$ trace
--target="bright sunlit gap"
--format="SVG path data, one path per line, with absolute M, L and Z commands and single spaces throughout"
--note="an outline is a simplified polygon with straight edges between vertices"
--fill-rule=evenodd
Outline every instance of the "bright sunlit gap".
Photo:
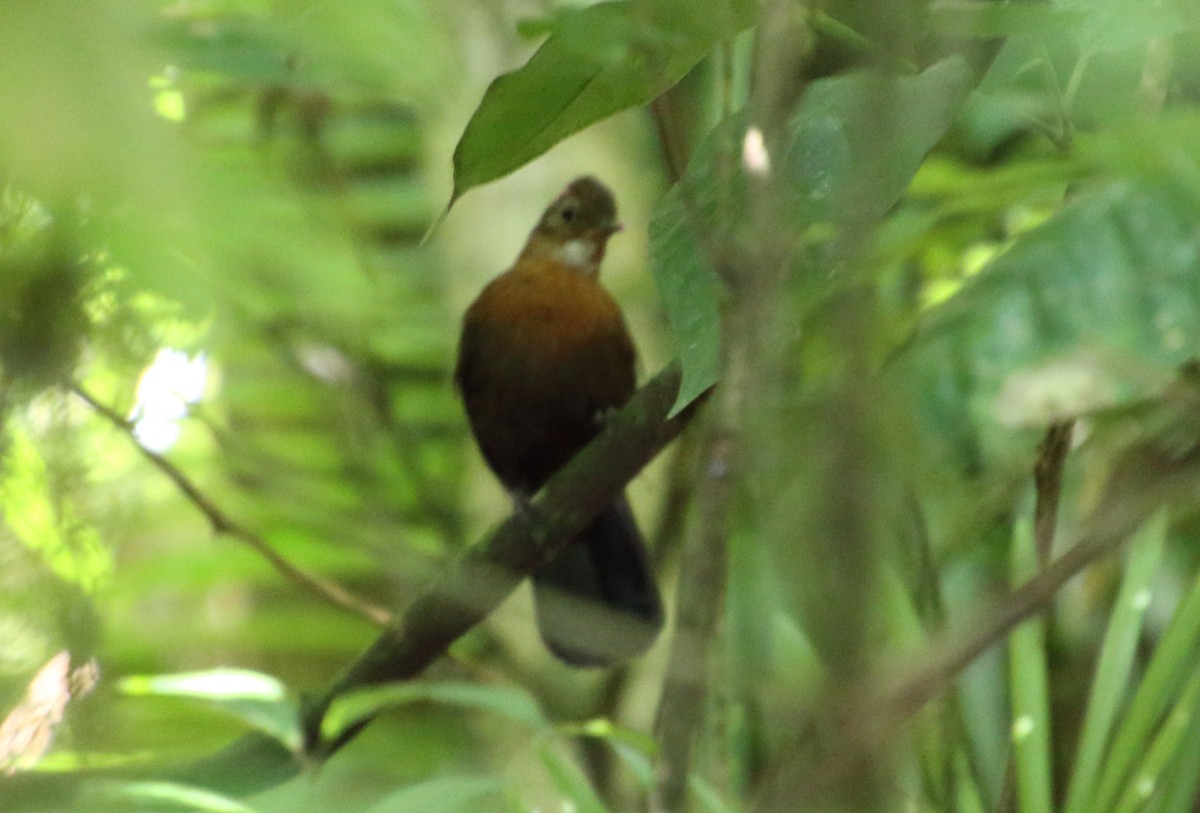
M 189 405 L 197 403 L 204 393 L 207 381 L 208 369 L 206 356 L 202 353 L 190 358 L 186 352 L 163 347 L 140 376 L 137 391 L 137 401 L 129 416 L 134 426 L 134 436 L 143 447 L 151 451 L 161 453 L 170 449 L 178 439 L 181 432 L 180 421 L 188 415 Z

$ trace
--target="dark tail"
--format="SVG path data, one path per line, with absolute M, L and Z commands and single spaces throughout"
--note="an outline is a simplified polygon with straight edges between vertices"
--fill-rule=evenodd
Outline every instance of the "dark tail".
M 663 624 L 662 602 L 650 567 L 645 546 L 625 497 L 621 497 L 614 506 L 600 515 L 552 561 L 532 576 L 538 627 L 545 644 L 560 659 L 573 666 L 608 666 L 639 654 L 653 643 Z

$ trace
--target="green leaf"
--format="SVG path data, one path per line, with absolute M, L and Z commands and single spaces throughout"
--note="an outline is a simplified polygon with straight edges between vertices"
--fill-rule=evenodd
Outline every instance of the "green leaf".
M 1114 736 L 1099 777 L 1091 810 L 1110 810 L 1130 780 L 1136 767 L 1150 748 L 1155 729 L 1181 694 L 1186 692 L 1185 683 L 1196 674 L 1198 655 L 1195 644 L 1200 638 L 1200 578 L 1196 578 L 1160 638 L 1145 672 Z
M 966 36 L 984 38 L 1026 35 L 1036 31 L 1041 38 L 1054 33 L 1076 30 L 1088 17 L 1083 10 L 1036 2 L 995 3 L 988 0 L 942 0 L 929 6 L 930 21 L 941 34 L 952 37 Z
M 866 72 L 820 80 L 811 85 L 789 125 L 793 140 L 786 162 L 795 180 L 793 201 L 804 224 L 837 216 L 845 196 L 864 189 L 870 200 L 854 204 L 856 216 L 879 217 L 897 203 L 930 150 L 941 140 L 972 87 L 975 75 L 966 61 L 958 56 L 941 60 L 917 75 L 890 79 Z M 890 127 L 881 135 L 880 115 L 895 118 Z
M 461 811 L 490 811 L 498 809 L 495 799 L 505 791 L 508 783 L 495 777 L 457 776 L 436 778 L 405 787 L 368 809 L 368 813 L 424 813 L 431 811 L 454 813 Z
M 133 805 L 130 809 L 143 810 L 167 810 L 200 811 L 207 813 L 253 813 L 253 809 L 233 799 L 203 789 L 175 783 L 142 781 L 106 784 L 103 788 L 99 799 L 120 809 L 125 805 Z
M 678 351 L 682 372 L 680 391 L 670 413 L 672 417 L 691 403 L 718 380 L 720 367 L 720 315 L 718 305 L 721 291 L 716 275 L 690 223 L 686 206 L 678 186 L 670 191 L 659 205 L 649 227 L 650 263 Z
M 726 802 L 712 785 L 693 773 L 689 778 L 688 783 L 689 790 L 697 803 L 697 809 L 713 813 L 736 813 L 736 808 Z
M 298 775 L 302 766 L 294 751 L 285 748 L 278 739 L 259 732 L 251 732 L 215 753 L 168 772 L 163 780 L 208 791 L 226 797 L 242 798 L 274 788 Z
M 955 751 L 953 756 L 954 784 L 956 790 L 955 809 L 963 813 L 984 813 L 988 809 L 983 800 L 980 789 L 970 767 L 970 761 L 965 749 L 960 748 Z
M 1053 808 L 1053 790 L 1051 777 L 1049 691 L 1046 657 L 1046 623 L 1044 618 L 1036 617 L 1023 623 L 1011 633 L 1009 647 L 1010 674 L 1012 697 L 1012 734 L 1018 808 L 1029 813 L 1049 813 Z M 1037 573 L 1037 562 L 1032 513 L 1030 509 L 1022 511 L 1015 521 L 1012 552 L 1012 580 L 1019 585 Z
M 553 32 L 524 66 L 493 81 L 462 135 L 454 154 L 454 201 L 469 189 L 509 173 L 543 153 L 563 139 L 604 118 L 625 109 L 650 102 L 681 79 L 720 40 L 729 37 L 752 22 L 754 4 L 741 0 L 686 3 L 681 0 L 642 5 L 623 1 L 599 3 L 561 16 Z
M 171 19 L 161 23 L 151 36 L 152 41 L 171 55 L 180 67 L 194 71 L 205 71 L 227 77 L 263 82 L 284 83 L 296 80 L 296 67 L 289 62 L 286 44 L 248 21 L 226 18 L 217 23 L 201 27 L 186 19 Z
M 302 742 L 297 703 L 282 682 L 271 676 L 248 670 L 223 668 L 202 672 L 127 677 L 121 681 L 120 688 L 126 694 L 136 696 L 165 696 L 186 698 L 203 701 L 271 736 L 292 751 L 298 751 Z
M 1174 766 L 1168 772 L 1162 782 L 1161 794 L 1146 808 L 1148 813 L 1193 813 L 1197 790 L 1200 786 L 1200 715 L 1193 714 L 1186 733 L 1179 747 Z
M 1071 773 L 1067 803 L 1064 809 L 1067 813 L 1081 813 L 1090 809 L 1089 796 L 1097 786 L 1100 766 L 1116 717 L 1128 690 L 1133 662 L 1141 635 L 1143 617 L 1149 602 L 1151 582 L 1160 559 L 1167 532 L 1167 514 L 1160 510 L 1138 533 L 1131 545 L 1125 572 L 1101 649 L 1095 677 L 1090 691 L 1074 769 Z
M 430 702 L 456 706 L 501 715 L 535 729 L 545 727 L 547 723 L 534 699 L 526 692 L 511 686 L 483 685 L 461 682 L 427 683 L 410 682 L 390 684 L 354 691 L 335 700 L 323 719 L 322 732 L 325 738 L 332 739 L 356 724 L 387 710 L 418 702 Z
M 930 312 L 925 327 L 897 359 L 892 371 L 920 400 L 917 416 L 931 445 L 955 443 L 959 461 L 1002 459 L 1011 447 L 1013 431 L 1128 403 L 1159 391 L 1200 345 L 1200 257 L 1193 232 L 1200 213 L 1200 202 L 1181 187 L 1118 182 L 1084 193 L 1044 225 L 1025 234 L 951 298 Z
M 655 756 L 658 752 L 658 742 L 646 733 L 615 724 L 609 718 L 594 718 L 581 724 L 564 726 L 560 730 L 565 734 L 586 736 L 606 741 L 615 746 L 624 746 L 647 757 Z
M 653 760 L 658 756 L 658 742 L 649 734 L 614 724 L 609 718 L 594 718 L 583 723 L 561 725 L 557 727 L 560 733 L 567 736 L 584 736 L 604 741 L 635 777 L 642 788 L 648 792 L 654 787 Z
M 1153 740 L 1140 761 L 1138 768 L 1125 786 L 1115 809 L 1116 813 L 1135 813 L 1144 809 L 1147 801 L 1158 791 L 1164 776 L 1174 767 L 1181 752 L 1196 727 L 1196 708 L 1200 698 L 1200 673 L 1193 673 L 1184 690 L 1163 722 Z
M 547 745 L 541 745 L 538 750 L 539 755 L 556 787 L 573 805 L 573 809 L 582 813 L 608 813 L 608 809 L 598 796 L 578 766 Z
M 898 78 L 866 72 L 812 82 L 789 122 L 786 154 L 772 159 L 786 175 L 786 193 L 777 212 L 796 239 L 816 225 L 836 220 L 851 206 L 857 217 L 878 217 L 896 204 L 927 154 L 945 133 L 972 84 L 972 72 L 964 60 L 956 57 L 939 62 L 918 75 Z M 720 287 L 714 265 L 717 255 L 727 256 L 741 236 L 757 233 L 751 222 L 756 185 L 741 164 L 742 145 L 752 124 L 744 113 L 720 124 L 697 149 L 683 180 L 661 202 L 650 223 L 650 261 L 680 355 L 684 377 L 673 415 L 716 382 L 720 366 Z M 899 122 L 880 138 L 876 100 L 886 97 Z

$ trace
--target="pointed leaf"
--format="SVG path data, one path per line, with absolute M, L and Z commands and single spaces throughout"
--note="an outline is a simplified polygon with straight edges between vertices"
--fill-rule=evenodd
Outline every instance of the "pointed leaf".
M 122 691 L 130 695 L 146 696 L 150 695 L 181 697 L 204 701 L 275 738 L 290 750 L 299 750 L 302 740 L 297 703 L 282 682 L 271 676 L 249 670 L 231 669 L 217 669 L 203 672 L 127 677 L 120 684 Z
M 642 6 L 620 0 L 595 4 L 563 15 L 554 31 L 523 67 L 495 79 L 469 122 L 454 152 L 454 200 L 471 188 L 507 174 L 547 151 L 561 140 L 616 112 L 649 102 L 680 80 L 720 39 L 730 37 L 753 20 L 753 4 L 743 0 L 684 3 L 679 0 Z

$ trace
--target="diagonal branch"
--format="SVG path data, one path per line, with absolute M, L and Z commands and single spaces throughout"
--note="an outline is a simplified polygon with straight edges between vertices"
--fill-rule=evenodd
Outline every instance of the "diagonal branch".
M 681 378 L 677 366 L 670 366 L 641 388 L 624 408 L 610 415 L 601 434 L 551 480 L 527 507 L 514 513 L 482 542 L 468 549 L 440 580 L 430 586 L 355 662 L 306 709 L 304 723 L 308 754 L 318 760 L 326 759 L 355 736 L 370 720 L 364 720 L 326 740 L 322 734 L 322 723 L 331 702 L 352 689 L 387 682 L 414 678 L 446 651 L 450 644 L 480 622 L 514 590 L 521 580 L 552 557 L 615 497 L 635 475 L 681 432 L 696 409 L 692 407 L 670 419 L 666 418 L 676 398 Z
M 162 455 L 146 448 L 133 437 L 133 425 L 118 412 L 98 400 L 79 384 L 72 384 L 71 391 L 90 406 L 93 410 L 126 435 L 144 457 L 171 481 L 188 500 L 205 516 L 216 534 L 227 535 L 247 545 L 266 560 L 280 575 L 330 604 L 357 614 L 376 625 L 382 626 L 392 622 L 392 613 L 355 595 L 338 585 L 324 580 L 292 564 L 269 544 L 262 536 L 231 518 L 180 469 Z

